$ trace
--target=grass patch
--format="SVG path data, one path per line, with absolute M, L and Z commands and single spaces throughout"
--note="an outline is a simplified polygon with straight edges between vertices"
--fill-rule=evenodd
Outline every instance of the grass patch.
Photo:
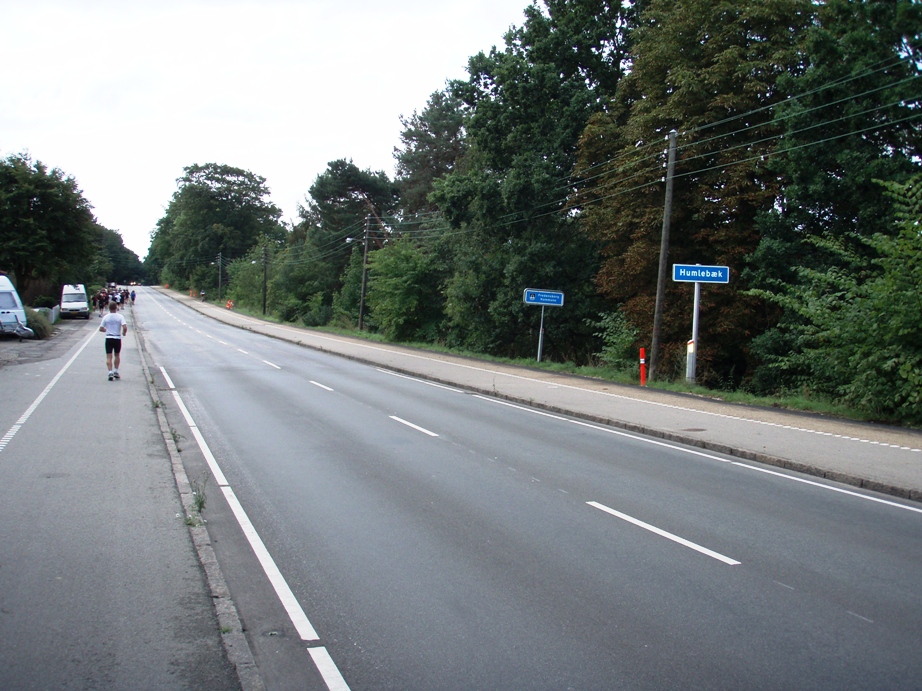
M 190 487 L 192 491 L 193 499 L 193 508 L 196 513 L 200 515 L 204 511 L 207 501 L 205 489 L 207 482 L 207 474 L 203 473 L 201 479 L 197 480 L 196 479 L 190 480 Z

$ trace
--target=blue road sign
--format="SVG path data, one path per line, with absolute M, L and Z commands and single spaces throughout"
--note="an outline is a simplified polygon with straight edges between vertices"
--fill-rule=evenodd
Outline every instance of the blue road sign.
M 548 306 L 563 306 L 564 302 L 564 293 L 560 291 L 555 291 L 536 289 L 525 289 L 523 298 L 525 304 Z
M 680 282 L 723 283 L 729 283 L 729 267 L 723 266 L 713 266 L 693 265 L 673 264 L 673 281 Z

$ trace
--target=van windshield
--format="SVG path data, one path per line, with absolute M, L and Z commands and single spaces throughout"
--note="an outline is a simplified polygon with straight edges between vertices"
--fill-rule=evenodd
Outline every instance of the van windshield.
M 19 307 L 15 298 L 14 297 L 12 292 L 7 291 L 5 292 L 0 292 L 0 309 L 18 309 Z
M 84 294 L 78 293 L 63 294 L 63 302 L 86 302 L 86 298 Z

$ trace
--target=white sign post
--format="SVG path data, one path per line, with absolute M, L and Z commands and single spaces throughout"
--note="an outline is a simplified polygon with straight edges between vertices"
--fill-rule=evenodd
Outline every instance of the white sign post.
M 673 282 L 694 282 L 695 286 L 692 331 L 692 339 L 688 341 L 687 348 L 686 379 L 688 383 L 694 384 L 696 380 L 696 373 L 700 302 L 700 286 L 701 282 L 710 283 L 729 283 L 729 267 L 719 266 L 685 265 L 673 264 Z

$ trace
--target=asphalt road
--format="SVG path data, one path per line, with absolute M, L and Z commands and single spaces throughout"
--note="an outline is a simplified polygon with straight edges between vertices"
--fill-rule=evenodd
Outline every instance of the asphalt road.
M 132 324 L 123 352 L 120 382 L 107 381 L 102 335 L 95 330 L 99 320 L 67 322 L 51 342 L 4 342 L 1 347 L 11 363 L 0 368 L 0 629 L 0 689 L 208 689 L 238 689 L 236 674 L 225 656 L 210 593 L 186 527 L 175 484 L 142 370 Z
M 190 476 L 208 477 L 208 530 L 267 688 L 438 689 L 787 688 L 917 688 L 922 666 L 922 515 L 918 503 L 866 501 L 864 492 L 831 492 L 822 481 L 794 482 L 787 473 L 684 447 L 418 380 L 219 324 L 152 291 L 142 291 L 138 311 L 156 376 Z M 270 569 L 253 548 L 253 533 L 269 555 Z

